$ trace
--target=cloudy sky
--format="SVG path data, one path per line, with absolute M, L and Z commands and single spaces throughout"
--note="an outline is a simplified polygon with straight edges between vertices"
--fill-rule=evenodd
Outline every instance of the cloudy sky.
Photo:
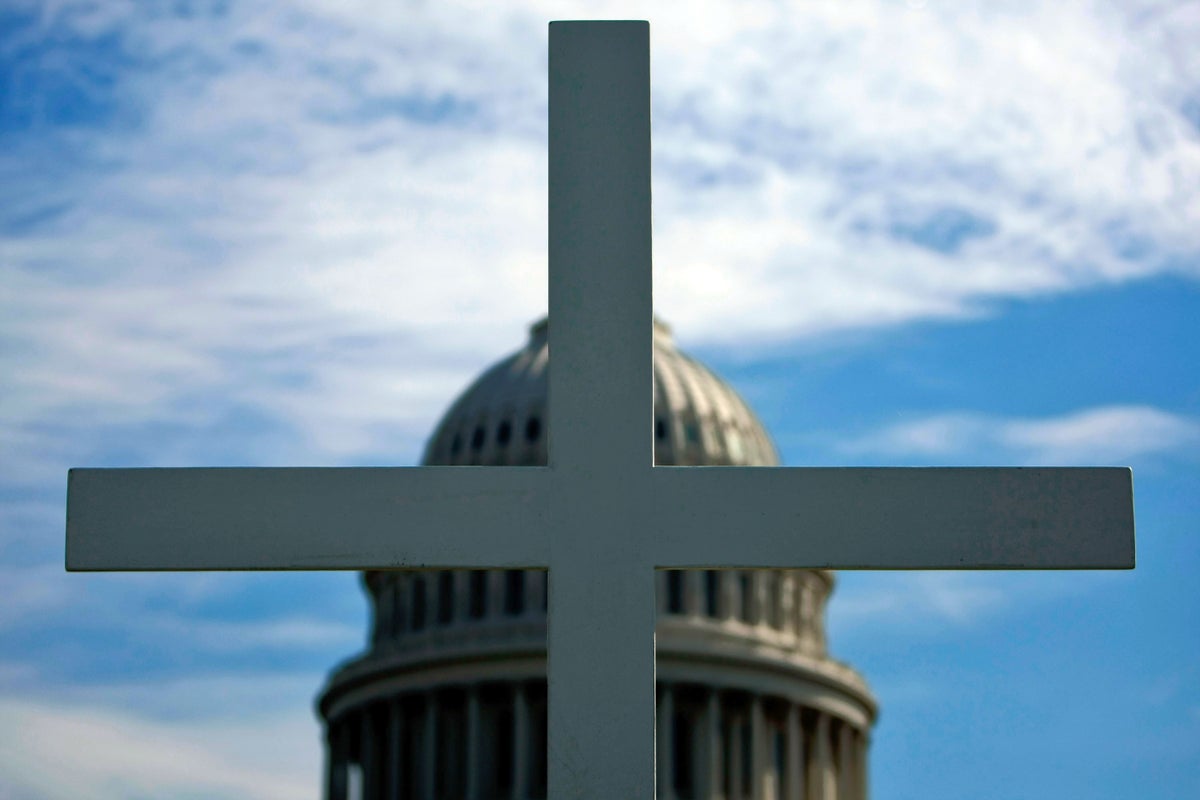
M 441 411 L 479 369 L 517 347 L 546 306 L 546 21 L 563 17 L 640 17 L 652 20 L 656 305 L 682 345 L 728 378 L 758 410 L 789 464 L 1121 464 L 1135 468 L 1138 569 L 1123 573 L 842 573 L 830 614 L 833 652 L 865 673 L 883 707 L 871 754 L 875 798 L 1193 798 L 1200 795 L 1200 544 L 1200 34 L 1200 4 L 1181 2 L 775 2 L 601 3 L 298 0 L 288 3 L 5 0 L 0 18 L 0 798 L 317 798 L 322 750 L 311 702 L 330 666 L 362 646 L 366 607 L 353 574 L 66 575 L 62 570 L 65 476 L 68 466 L 413 464 Z

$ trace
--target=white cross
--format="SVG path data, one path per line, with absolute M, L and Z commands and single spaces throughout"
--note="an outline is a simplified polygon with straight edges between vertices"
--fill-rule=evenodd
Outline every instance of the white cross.
M 549 797 L 602 799 L 650 797 L 655 784 L 654 569 L 668 567 L 802 567 L 844 569 L 1133 568 L 1132 474 L 1125 468 L 682 468 L 653 466 L 649 30 L 647 22 L 555 22 L 549 26 L 549 335 L 553 356 L 549 377 L 549 459 L 547 467 L 75 469 L 69 475 L 66 560 L 68 570 L 358 570 L 400 568 L 548 568 Z

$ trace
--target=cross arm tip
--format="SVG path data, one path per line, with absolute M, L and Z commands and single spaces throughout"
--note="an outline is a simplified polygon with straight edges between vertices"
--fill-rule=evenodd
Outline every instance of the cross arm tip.
M 649 20 L 554 20 L 549 23 L 549 35 L 553 40 L 563 35 L 568 36 L 594 34 L 602 32 L 617 36 L 632 35 L 648 39 L 649 31 Z
M 550 21 L 549 25 L 551 29 L 575 26 L 614 25 L 632 26 L 648 28 L 649 24 L 649 20 L 554 20 Z

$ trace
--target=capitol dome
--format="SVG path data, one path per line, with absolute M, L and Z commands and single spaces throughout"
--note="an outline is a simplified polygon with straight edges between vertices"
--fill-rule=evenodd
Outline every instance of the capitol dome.
M 539 800 L 546 795 L 546 572 L 542 570 L 400 570 L 367 572 L 363 576 L 373 615 L 367 649 L 335 669 L 317 702 L 327 735 L 326 800 Z M 877 704 L 859 673 L 828 655 L 824 626 L 825 607 L 834 585 L 833 573 L 823 570 L 660 570 L 657 583 L 656 666 L 658 720 L 657 797 L 666 800 L 864 800 L 867 795 L 867 752 Z M 423 460 L 425 465 L 546 465 L 547 323 L 533 324 L 526 346 L 489 368 L 452 404 L 428 441 Z M 654 322 L 654 461 L 660 465 L 778 465 L 778 452 L 755 414 L 727 383 L 675 347 L 667 326 Z
M 547 463 L 545 424 L 548 352 L 547 320 L 532 325 L 527 346 L 485 371 L 452 405 L 430 439 L 422 462 L 427 465 L 543 465 Z M 735 391 L 717 376 L 674 346 L 668 326 L 656 320 L 654 326 L 654 352 L 653 375 L 655 420 L 655 463 L 663 465 L 778 465 L 778 455 L 762 424 Z

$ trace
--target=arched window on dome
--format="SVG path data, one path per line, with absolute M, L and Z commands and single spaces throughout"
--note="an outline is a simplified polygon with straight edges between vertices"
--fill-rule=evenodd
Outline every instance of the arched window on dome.
M 710 569 L 705 571 L 704 582 L 704 602 L 705 612 L 707 616 L 714 619 L 719 618 L 719 608 L 720 575 L 718 571 Z
M 468 589 L 468 602 L 469 616 L 474 619 L 484 618 L 487 612 L 487 570 L 471 570 Z
M 524 612 L 524 572 L 520 570 L 507 570 L 505 577 L 504 606 L 504 613 L 511 616 L 517 616 Z
M 682 570 L 666 570 L 667 584 L 667 612 L 673 614 L 681 614 L 685 612 L 684 603 L 684 574 Z
M 531 415 L 527 420 L 525 426 L 525 437 L 527 442 L 532 443 L 536 442 L 541 433 L 541 421 L 539 416 L 535 415 Z

